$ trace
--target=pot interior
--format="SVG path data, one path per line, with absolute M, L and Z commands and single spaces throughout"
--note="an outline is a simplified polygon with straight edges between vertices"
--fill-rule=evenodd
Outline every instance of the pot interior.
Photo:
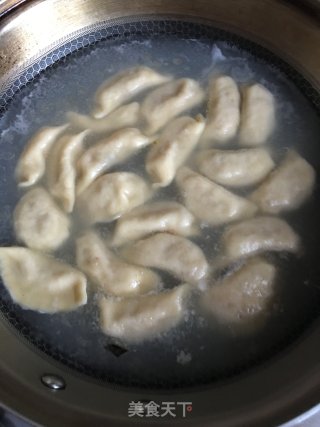
M 26 62 L 2 83 L 0 94 L 0 192 L 1 196 L 0 217 L 0 244 L 5 247 L 15 244 L 12 222 L 12 213 L 21 194 L 17 191 L 13 171 L 24 144 L 39 127 L 64 123 L 66 111 L 76 111 L 86 114 L 91 111 L 93 94 L 101 82 L 118 71 L 137 64 L 147 65 L 160 71 L 182 77 L 197 78 L 204 86 L 211 74 L 229 73 L 241 86 L 258 80 L 276 95 L 278 127 L 270 142 L 270 146 L 276 159 L 280 159 L 288 148 L 293 147 L 318 171 L 320 163 L 320 98 L 316 85 L 315 69 L 311 60 L 303 63 L 298 57 L 298 67 L 294 68 L 291 64 L 265 47 L 239 35 L 238 28 L 220 29 L 231 25 L 221 25 L 222 18 L 212 23 L 196 17 L 187 9 L 185 16 L 159 14 L 104 21 L 75 32 Z M 102 384 L 99 393 L 111 386 L 123 386 L 127 389 L 174 391 L 188 390 L 196 391 L 208 385 L 217 391 L 214 410 L 218 421 L 224 419 L 223 410 L 243 409 L 253 395 L 249 390 L 260 388 L 261 379 L 253 380 L 246 394 L 241 392 L 242 378 L 252 379 L 259 370 L 270 369 L 291 352 L 312 332 L 317 338 L 320 309 L 319 266 L 317 253 L 320 231 L 318 226 L 319 186 L 317 182 L 313 195 L 303 207 L 296 211 L 283 216 L 302 238 L 303 250 L 299 257 L 268 254 L 268 259 L 277 265 L 279 273 L 276 294 L 265 326 L 254 333 L 240 335 L 232 328 L 228 331 L 200 314 L 196 309 L 192 310 L 175 332 L 166 334 L 154 340 L 137 345 L 126 345 L 102 334 L 98 326 L 98 316 L 93 295 L 89 296 L 89 304 L 76 312 L 54 315 L 42 314 L 23 309 L 13 302 L 4 286 L 0 282 L 0 315 L 2 322 L 18 340 L 31 345 L 39 360 L 45 359 L 48 367 L 69 379 L 69 370 L 84 380 L 78 387 L 76 381 L 70 380 L 70 395 L 65 391 L 70 402 L 76 396 L 76 405 L 83 401 L 101 416 L 106 408 L 97 401 L 87 402 L 88 384 Z M 286 389 L 288 377 L 282 368 L 277 373 L 263 396 L 257 393 L 257 399 L 265 400 L 262 406 L 267 412 L 266 401 L 278 387 L 271 383 L 277 378 Z M 206 231 L 216 243 L 214 248 L 198 242 L 212 263 L 219 251 L 219 240 L 222 230 Z M 144 153 L 122 166 L 123 170 L 138 171 L 143 161 Z M 74 247 L 66 244 L 58 255 L 69 262 L 74 263 Z M 234 400 L 228 406 L 221 387 L 228 387 L 237 383 Z M 112 226 L 99 227 L 99 231 L 107 237 L 112 231 Z M 304 368 L 296 356 L 292 356 L 296 365 L 302 377 Z M 237 415 L 238 425 L 258 425 L 242 421 Z M 256 420 L 268 419 L 269 415 L 260 413 Z M 210 402 L 202 413 L 213 412 Z M 167 278 L 167 287 L 176 286 L 175 282 Z M 115 405 L 117 415 L 128 416 Z M 267 374 L 266 389 L 272 375 Z M 294 406 L 290 415 L 299 409 Z M 115 388 L 111 393 L 116 400 Z M 281 420 L 289 416 L 287 411 Z M 256 416 L 253 410 L 250 416 Z
M 1 175 L 2 191 L 1 215 L 2 219 L 1 245 L 16 244 L 12 229 L 12 216 L 15 205 L 21 193 L 17 191 L 12 172 L 22 148 L 31 135 L 41 126 L 62 124 L 66 120 L 65 113 L 70 110 L 86 114 L 90 113 L 92 95 L 103 80 L 117 72 L 138 64 L 150 66 L 166 74 L 195 78 L 205 86 L 210 75 L 229 74 L 241 85 L 257 81 L 265 85 L 277 97 L 277 129 L 270 143 L 274 158 L 280 158 L 289 147 L 295 148 L 316 168 L 319 161 L 318 139 L 320 134 L 319 95 L 303 77 L 282 60 L 258 45 L 231 33 L 202 24 L 178 20 L 157 20 L 135 21 L 113 26 L 82 36 L 60 47 L 25 71 L 14 84 L 1 97 L 3 112 L 1 121 L 2 137 Z M 134 345 L 124 345 L 100 332 L 98 316 L 94 295 L 90 297 L 88 305 L 74 312 L 51 315 L 25 310 L 13 303 L 5 288 L 1 285 L 1 310 L 4 316 L 22 335 L 39 349 L 60 362 L 87 375 L 110 382 L 130 386 L 165 388 L 202 385 L 240 373 L 266 360 L 293 342 L 318 315 L 320 310 L 319 273 L 316 251 L 320 231 L 317 225 L 318 187 L 313 196 L 303 208 L 284 216 L 302 238 L 304 253 L 298 259 L 294 256 L 267 255 L 279 268 L 277 290 L 266 326 L 250 334 L 241 334 L 210 321 L 194 308 L 177 330 L 152 341 Z M 211 245 L 199 241 L 208 258 L 214 262 L 220 251 L 219 239 L 222 229 L 205 231 Z M 120 166 L 120 170 L 141 173 L 145 152 Z M 58 257 L 75 264 L 74 247 L 68 244 L 58 252 Z M 100 226 L 100 232 L 109 239 L 113 224 Z M 159 193 L 159 199 L 169 197 L 174 190 L 168 189 Z M 174 287 L 175 281 L 166 277 L 166 287 Z M 161 358 L 155 359 L 153 354 L 161 354 Z

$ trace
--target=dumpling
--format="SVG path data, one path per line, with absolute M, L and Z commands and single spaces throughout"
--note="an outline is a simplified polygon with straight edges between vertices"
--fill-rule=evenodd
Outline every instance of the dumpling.
M 69 125 L 62 125 L 64 126 L 48 127 L 41 128 L 27 143 L 18 161 L 15 172 L 16 179 L 19 186 L 24 187 L 30 186 L 36 183 L 43 175 L 45 171 L 46 157 L 52 145 L 56 140 L 66 129 Z
M 140 105 L 136 102 L 129 103 L 131 104 L 124 105 L 118 108 L 114 111 L 109 114 L 105 117 L 100 118 L 96 118 L 88 116 L 73 112 L 68 112 L 67 117 L 73 126 L 80 129 L 88 129 L 95 133 L 112 132 L 119 129 L 126 127 L 130 127 L 134 125 L 138 122 L 139 118 Z
M 84 153 L 80 158 L 77 163 L 78 178 L 77 185 L 77 193 L 79 194 L 94 181 L 97 177 L 101 175 L 113 166 L 122 162 L 147 145 L 151 142 L 151 139 L 143 135 L 138 129 L 132 128 L 128 128 L 117 131 L 107 138 L 102 140 L 88 149 Z
M 183 197 L 187 208 L 198 218 L 202 221 L 210 225 L 217 226 L 233 221 L 253 216 L 257 209 L 255 204 L 242 197 L 236 195 L 217 184 L 209 180 L 205 177 L 194 172 L 187 167 L 183 167 L 178 172 L 176 178 L 176 182 Z
M 125 102 L 134 96 L 147 89 L 169 81 L 171 77 L 163 75 L 147 67 L 140 66 L 129 69 L 112 77 L 102 84 L 95 95 L 95 101 L 96 107 L 93 113 L 93 117 L 100 118 L 105 116 Z
M 116 256 L 94 232 L 88 232 L 76 240 L 76 258 L 78 267 L 85 273 L 92 282 L 103 290 L 107 294 L 126 297 L 133 296 L 156 290 L 159 286 L 160 282 L 159 276 L 155 273 L 148 269 L 128 264 Z
M 136 208 L 127 214 L 118 219 L 115 229 L 113 239 L 113 245 L 118 246 L 133 240 L 140 239 L 145 236 L 157 232 L 165 231 L 184 236 L 190 236 L 198 233 L 198 228 L 194 216 L 182 205 L 176 202 L 170 201 L 163 201 L 161 202 L 156 202 L 141 206 Z
M 240 94 L 236 83 L 230 76 L 221 76 L 212 80 L 209 85 L 209 96 L 207 117 L 206 126 L 202 138 L 203 141 L 217 143 L 221 144 L 226 142 L 235 136 L 240 122 Z
M 257 184 L 266 177 L 269 172 L 273 169 L 274 163 L 268 151 L 262 148 L 253 148 L 251 149 L 229 150 L 216 150 L 214 149 L 201 151 L 197 156 L 197 163 L 200 172 L 219 184 L 235 188 Z
M 270 91 L 260 84 L 254 84 L 244 89 L 241 113 L 240 131 L 239 134 L 240 144 L 244 146 L 255 146 L 263 144 L 268 138 L 274 129 L 275 123 L 275 103 L 274 98 Z
M 69 311 L 87 303 L 86 284 L 86 278 L 82 273 L 68 265 L 51 257 L 30 249 L 19 247 L 2 247 L 0 250 L 0 267 L 2 279 L 5 286 L 8 290 L 13 300 L 20 305 L 26 308 L 46 313 L 54 313 L 62 311 Z
M 231 326 L 240 326 L 247 325 L 255 328 L 261 324 L 256 322 L 263 320 L 263 315 L 266 315 L 274 293 L 274 289 L 276 274 L 276 270 L 274 266 L 263 259 L 257 258 L 249 259 L 249 260 L 236 271 L 227 275 L 218 282 L 213 284 L 202 296 L 201 301 L 205 309 L 216 317 L 219 322 L 227 324 Z
M 150 295 L 133 298 L 120 299 L 112 298 L 102 298 L 100 301 L 100 318 L 102 331 L 106 334 L 126 341 L 133 342 L 141 341 L 149 339 L 174 327 L 182 320 L 186 307 L 186 301 L 190 291 L 190 286 L 183 284 L 172 289 L 155 295 Z
M 222 236 L 222 242 L 225 255 L 231 258 L 237 258 L 251 255 L 265 251 L 278 251 L 297 252 L 299 248 L 299 237 L 291 227 L 283 220 L 279 218 L 266 216 L 264 217 L 259 217 L 244 221 L 234 225 L 231 225 L 227 228 Z
M 183 164 L 197 144 L 204 127 L 204 119 L 199 115 L 196 119 L 189 117 L 180 117 L 171 122 L 164 130 L 157 141 L 153 143 L 146 158 L 146 169 L 155 185 L 163 187 L 169 185 L 174 178 L 177 169 Z
M 56 249 L 69 237 L 70 229 L 70 221 L 66 214 L 59 208 L 47 191 L 44 188 L 38 187 L 29 191 L 21 198 L 16 207 L 14 213 L 14 227 L 17 239 L 25 244 L 30 248 L 47 251 L 51 251 Z
M 147 95 L 141 105 L 141 116 L 146 125 L 146 134 L 150 135 L 155 133 L 171 120 L 185 111 L 194 107 L 202 102 L 204 98 L 204 92 L 196 81 L 188 78 L 183 78 L 165 84 Z
M 78 134 L 71 134 L 63 135 L 54 145 L 49 154 L 47 172 L 47 185 L 50 192 L 58 201 L 66 212 L 70 213 L 73 209 L 75 201 L 76 175 L 76 162 L 83 150 L 83 146 L 84 140 L 88 132 L 84 131 Z
M 151 191 L 149 187 L 141 177 L 133 173 L 125 172 L 114 172 L 116 173 L 105 174 L 92 183 L 79 197 L 77 203 L 77 209 L 81 217 L 86 221 L 90 223 L 103 222 L 108 222 L 128 212 L 132 209 L 144 203 L 151 196 Z
M 137 242 L 126 248 L 121 252 L 124 258 L 133 263 L 144 266 L 157 268 L 168 272 L 180 279 L 189 283 L 195 283 L 206 276 L 208 269 L 208 263 L 201 249 L 193 242 L 183 237 L 163 232 L 153 235 Z
M 312 166 L 297 153 L 291 149 L 286 155 L 279 167 L 272 172 L 261 185 L 261 186 L 252 193 L 251 200 L 257 204 L 261 211 L 272 214 L 277 214 L 283 211 L 288 211 L 300 207 L 303 203 L 311 194 L 313 190 L 315 182 L 316 174 Z

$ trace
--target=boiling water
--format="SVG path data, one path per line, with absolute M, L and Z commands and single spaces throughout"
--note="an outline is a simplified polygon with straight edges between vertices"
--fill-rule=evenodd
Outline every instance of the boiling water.
M 267 358 L 293 339 L 320 311 L 320 286 L 317 281 L 319 273 L 316 251 L 318 238 L 316 207 L 316 189 L 312 199 L 304 207 L 284 216 L 301 236 L 305 247 L 303 257 L 275 255 L 270 257 L 278 266 L 278 283 L 266 326 L 254 333 L 240 335 L 230 327 L 220 326 L 197 307 L 196 294 L 184 319 L 178 327 L 152 340 L 134 345 L 126 345 L 120 357 L 113 351 L 120 342 L 102 334 L 99 328 L 96 295 L 89 289 L 89 304 L 73 312 L 49 315 L 25 310 L 14 304 L 4 287 L 0 284 L 1 308 L 18 326 L 22 332 L 41 348 L 61 361 L 93 376 L 128 385 L 167 387 L 198 384 L 225 377 L 251 366 L 256 362 Z M 97 47 L 77 53 L 49 69 L 17 94 L 0 120 L 0 199 L 0 237 L 2 246 L 15 244 L 12 226 L 12 211 L 21 194 L 17 190 L 13 174 L 14 168 L 22 148 L 31 135 L 42 126 L 63 124 L 66 111 L 91 112 L 93 95 L 99 84 L 109 76 L 129 67 L 142 64 L 176 77 L 191 77 L 206 85 L 209 76 L 225 73 L 231 75 L 240 84 L 260 82 L 275 95 L 277 107 L 277 128 L 268 144 L 275 159 L 279 160 L 287 147 L 293 147 L 317 169 L 319 160 L 320 120 L 310 103 L 288 79 L 277 69 L 241 50 L 222 42 L 213 44 L 190 39 L 167 39 L 163 37 L 146 40 L 101 42 Z M 219 252 L 219 239 L 222 229 L 204 227 L 201 237 L 194 239 L 212 263 Z M 132 171 L 144 176 L 144 151 L 113 170 Z M 74 238 L 70 240 L 56 255 L 74 264 Z M 180 199 L 173 185 L 158 192 L 155 199 Z M 113 224 L 96 227 L 107 240 L 113 230 Z M 171 287 L 178 283 L 166 275 L 162 275 L 164 287 Z M 74 226 L 74 237 L 80 233 L 79 226 Z M 195 111 L 205 113 L 204 105 Z

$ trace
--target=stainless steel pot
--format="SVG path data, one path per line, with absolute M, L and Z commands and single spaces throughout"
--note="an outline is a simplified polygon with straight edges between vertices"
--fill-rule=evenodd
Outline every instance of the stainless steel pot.
M 147 425 L 156 420 L 160 425 L 170 423 L 180 425 L 211 426 L 269 426 L 278 425 L 300 414 L 319 402 L 320 390 L 320 322 L 315 322 L 295 343 L 268 361 L 242 375 L 205 387 L 171 391 L 129 389 L 99 382 L 74 372 L 44 355 L 29 344 L 0 315 L 0 402 L 5 406 L 40 424 L 47 426 L 113 426 L 131 424 L 134 420 L 128 418 L 128 404 L 132 401 L 190 401 L 194 404 L 192 414 L 186 418 L 138 419 L 138 423 Z M 128 19 L 136 20 L 162 16 L 195 22 L 201 22 L 232 31 L 267 48 L 289 63 L 309 81 L 315 89 L 320 90 L 320 5 L 315 1 L 306 2 L 271 0 L 117 0 L 33 0 L 17 2 L 10 0 L 0 4 L 1 19 L 0 24 L 0 93 L 6 93 L 8 98 L 14 95 L 15 88 L 13 84 L 26 69 L 30 69 L 43 56 L 76 37 L 115 22 L 122 22 Z

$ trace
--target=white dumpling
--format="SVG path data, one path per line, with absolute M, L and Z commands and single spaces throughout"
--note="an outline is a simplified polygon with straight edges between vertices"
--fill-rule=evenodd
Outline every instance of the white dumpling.
M 187 208 L 198 218 L 202 221 L 210 225 L 217 226 L 230 222 L 253 216 L 257 209 L 254 203 L 242 197 L 236 195 L 210 180 L 186 167 L 182 167 L 178 172 L 176 178 L 176 182 L 183 197 Z
M 251 199 L 257 204 L 261 211 L 272 214 L 277 214 L 283 211 L 288 211 L 300 207 L 303 203 L 311 194 L 315 185 L 316 173 L 312 166 L 295 151 L 289 150 L 282 162 L 251 195 Z
M 184 236 L 191 236 L 197 234 L 199 231 L 194 217 L 184 206 L 176 202 L 170 201 L 163 201 L 161 202 L 156 202 L 144 205 L 136 208 L 127 214 L 119 218 L 116 224 L 113 239 L 113 245 L 118 246 L 133 240 L 140 239 L 145 236 L 157 232 L 165 231 Z
M 151 196 L 151 190 L 144 180 L 136 174 L 127 172 L 114 172 L 116 173 L 105 174 L 92 183 L 79 197 L 77 203 L 77 210 L 82 218 L 89 223 L 104 222 L 108 222 L 128 212 L 132 209 L 144 203 Z
M 14 227 L 17 239 L 31 248 L 47 251 L 51 251 L 56 249 L 69 237 L 70 229 L 70 221 L 66 214 L 62 211 L 49 194 L 44 188 L 38 187 L 29 191 L 21 198 L 16 207 L 14 213 Z
M 172 121 L 164 130 L 157 141 L 153 143 L 146 157 L 146 169 L 152 180 L 155 185 L 163 187 L 169 185 L 175 177 L 176 171 L 186 160 L 197 144 L 204 128 L 204 119 L 199 115 L 196 119 L 189 117 L 181 117 Z
M 172 289 L 155 295 L 150 295 L 133 298 L 120 299 L 112 298 L 102 298 L 100 301 L 100 318 L 102 331 L 106 334 L 129 342 L 136 342 L 151 338 L 159 334 L 167 331 L 176 326 L 182 320 L 186 307 L 187 298 L 190 292 L 190 286 L 183 284 Z
M 122 162 L 147 145 L 151 142 L 151 139 L 142 134 L 138 129 L 132 128 L 126 128 L 116 132 L 87 149 L 79 159 L 77 163 L 78 178 L 77 185 L 77 193 L 79 194 L 94 181 L 97 177 L 101 175 L 113 166 Z
M 240 94 L 236 83 L 230 76 L 221 76 L 210 81 L 209 88 L 209 96 L 206 126 L 202 138 L 203 141 L 223 144 L 235 136 L 240 122 Z
M 193 242 L 183 237 L 163 232 L 151 236 L 136 242 L 122 251 L 124 258 L 133 263 L 144 266 L 157 268 L 168 272 L 180 279 L 189 283 L 195 283 L 206 276 L 208 269 L 208 263 L 201 249 Z
M 88 116 L 73 112 L 68 112 L 67 117 L 71 124 L 75 127 L 81 129 L 88 129 L 95 133 L 112 132 L 125 127 L 130 127 L 135 126 L 139 119 L 140 104 L 136 102 L 129 103 L 118 108 L 106 116 L 101 118 L 96 118 Z
M 222 242 L 225 255 L 233 259 L 245 256 L 248 256 L 265 251 L 278 251 L 297 252 L 299 248 L 299 237 L 291 227 L 283 220 L 279 218 L 266 216 L 264 217 L 259 217 L 244 221 L 234 225 L 231 225 L 227 228 L 222 236 Z
M 185 111 L 194 107 L 202 102 L 204 98 L 204 93 L 199 84 L 194 80 L 186 78 L 181 79 L 170 82 L 156 89 L 146 96 L 141 105 L 141 116 L 146 125 L 146 133 L 150 135 L 155 133 L 171 120 Z
M 83 271 L 93 283 L 106 293 L 110 295 L 127 297 L 141 294 L 156 290 L 159 287 L 160 279 L 158 275 L 150 270 L 142 267 L 131 265 L 118 258 L 94 232 L 88 232 L 76 240 L 76 258 L 79 269 Z
M 274 163 L 270 155 L 266 149 L 260 148 L 253 148 L 251 149 L 229 150 L 217 150 L 213 149 L 201 151 L 197 156 L 197 163 L 199 171 L 218 184 L 224 185 L 235 188 L 257 184 L 266 177 L 269 172 L 273 169 Z
M 27 248 L 17 247 L 2 247 L 0 250 L 0 267 L 2 279 L 5 286 L 8 290 L 13 300 L 20 305 L 26 308 L 46 313 L 54 313 L 62 311 L 69 311 L 87 303 L 86 284 L 86 278 L 81 272 L 73 268 L 69 265 L 57 260 L 52 257 Z
M 260 84 L 254 84 L 244 89 L 241 112 L 241 118 L 239 136 L 240 144 L 244 146 L 255 146 L 263 144 L 271 134 L 275 126 L 275 101 L 273 96 L 270 91 Z
M 71 134 L 63 135 L 54 145 L 49 153 L 47 171 L 47 185 L 50 192 L 58 201 L 65 211 L 69 213 L 72 212 L 75 202 L 76 180 L 77 173 L 76 170 L 76 163 L 83 150 L 83 146 L 84 140 L 88 132 L 84 131 L 78 134 Z
M 203 295 L 201 299 L 202 304 L 206 310 L 216 317 L 219 322 L 233 326 L 241 326 L 245 325 L 254 328 L 260 325 L 260 322 L 267 313 L 274 294 L 274 287 L 276 275 L 276 270 L 274 266 L 263 259 L 257 258 L 249 259 L 249 260 L 236 271 L 227 275 L 219 281 L 211 286 Z
M 99 118 L 105 116 L 125 102 L 134 96 L 147 89 L 169 81 L 172 77 L 165 76 L 147 67 L 139 66 L 127 70 L 112 77 L 102 84 L 95 95 L 95 101 L 96 107 L 93 113 L 94 117 Z
M 47 155 L 51 147 L 56 140 L 66 129 L 68 125 L 62 125 L 64 126 L 48 127 L 42 128 L 28 141 L 18 161 L 15 172 L 16 179 L 19 186 L 24 187 L 30 186 L 36 183 L 44 175 Z

